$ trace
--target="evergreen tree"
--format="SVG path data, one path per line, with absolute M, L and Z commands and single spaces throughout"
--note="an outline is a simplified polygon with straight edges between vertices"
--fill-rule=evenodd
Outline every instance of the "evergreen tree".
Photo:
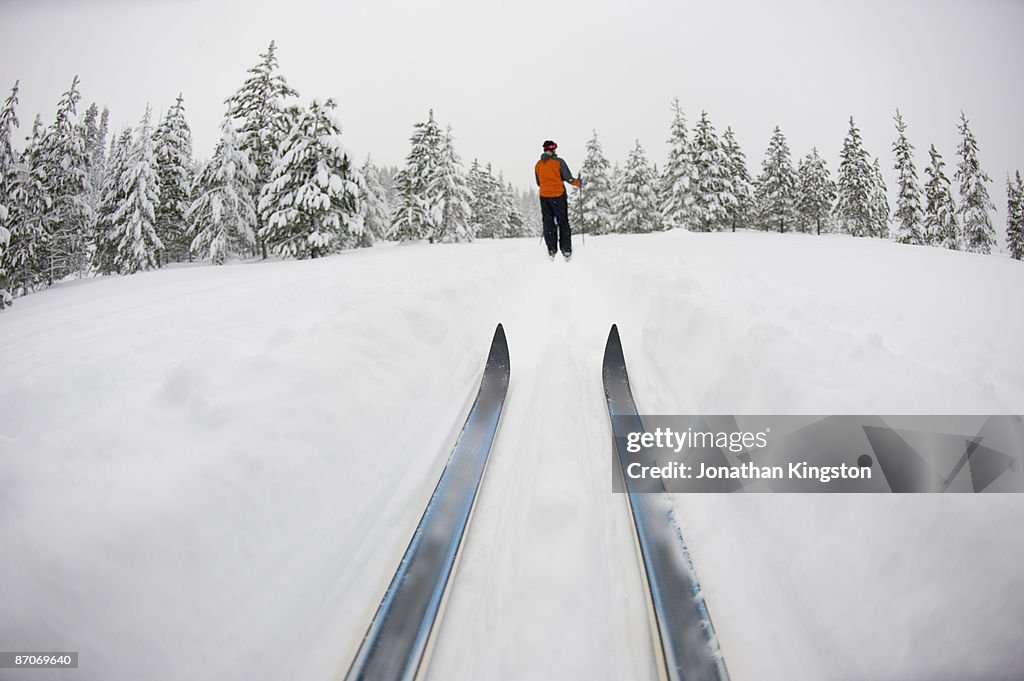
M 211 160 L 195 178 L 189 194 L 195 197 L 186 210 L 187 234 L 192 236 L 189 250 L 200 257 L 208 257 L 217 265 L 223 264 L 228 255 L 249 252 L 256 246 L 256 208 L 252 198 L 256 179 L 256 170 L 233 127 L 230 119 L 225 118 L 221 126 L 222 134 Z
M 608 204 L 611 211 L 609 225 L 609 233 L 616 233 L 624 232 L 623 226 L 617 222 L 617 217 L 619 213 L 619 208 L 623 200 L 623 183 L 625 175 L 624 171 L 620 162 L 616 161 L 612 165 L 609 175 L 609 183 L 610 191 L 608 197 Z
M 452 134 L 450 126 L 443 138 L 436 172 L 428 189 L 429 194 L 436 197 L 434 205 L 434 219 L 435 229 L 430 238 L 431 242 L 459 242 L 472 240 L 474 235 L 471 229 L 471 194 L 460 160 L 454 149 Z
M 727 127 L 722 138 L 722 148 L 726 157 L 732 189 L 732 193 L 736 202 L 727 207 L 727 222 L 734 233 L 738 226 L 747 224 L 754 211 L 754 187 L 747 166 L 745 156 L 736 139 L 731 127 Z
M 690 211 L 694 226 L 701 231 L 715 231 L 723 229 L 730 224 L 730 214 L 738 204 L 732 188 L 732 175 L 729 160 L 706 113 L 702 111 L 700 120 L 695 127 L 692 149 L 692 159 L 694 171 L 690 194 L 692 199 Z
M 898 109 L 894 118 L 898 135 L 893 145 L 893 150 L 896 159 L 895 168 L 897 172 L 898 193 L 895 217 L 897 224 L 896 240 L 903 243 L 923 245 L 926 241 L 922 226 L 923 214 L 921 203 L 921 190 L 918 184 L 917 172 L 913 159 L 914 148 L 906 137 L 906 125 Z
M 86 223 L 84 229 L 84 236 L 91 259 L 95 257 L 94 248 L 98 234 L 100 214 L 103 194 L 103 185 L 106 159 L 105 150 L 109 119 L 109 110 L 105 108 L 100 112 L 98 107 L 94 102 L 87 110 L 81 126 L 81 133 L 85 142 L 87 169 L 83 201 L 85 205 Z
M 961 121 L 958 129 L 961 134 L 961 142 L 958 148 L 959 162 L 955 177 L 959 184 L 960 203 L 958 213 L 963 236 L 964 249 L 971 252 L 988 254 L 996 243 L 995 231 L 991 219 L 991 213 L 995 208 L 985 184 L 991 182 L 991 178 L 981 169 L 977 154 L 977 142 L 969 126 L 965 114 L 961 111 Z
M 31 292 L 46 280 L 48 269 L 44 264 L 45 245 L 53 216 L 52 203 L 46 184 L 46 167 L 42 144 L 45 132 L 41 118 L 37 114 L 27 146 L 14 166 L 14 173 L 8 177 L 9 195 L 8 222 L 10 234 L 4 257 L 9 295 L 14 296 Z
M 279 74 L 275 43 L 271 40 L 266 53 L 260 55 L 260 63 L 248 70 L 249 76 L 237 92 L 225 101 L 228 107 L 227 116 L 240 122 L 239 132 L 243 138 L 243 147 L 258 170 L 254 200 L 261 196 L 265 186 L 269 182 L 278 148 L 290 131 L 298 114 L 297 110 L 286 105 L 286 100 L 291 97 L 298 97 L 298 92 L 287 85 L 285 78 Z M 264 226 L 262 213 L 257 213 L 258 225 L 257 238 L 261 240 Z M 268 254 L 261 242 L 260 247 L 264 258 Z
M 871 227 L 870 236 L 884 238 L 888 238 L 890 233 L 889 220 L 890 211 L 887 196 L 887 189 L 882 174 L 879 160 L 876 156 L 872 169 L 871 208 Z
M 384 189 L 388 205 L 392 207 L 397 205 L 397 198 L 398 194 L 395 185 L 395 180 L 400 170 L 394 166 L 389 167 L 379 167 L 379 176 L 381 184 Z
M 796 199 L 796 174 L 792 166 L 788 144 L 780 128 L 776 125 L 762 164 L 762 171 L 757 181 L 757 197 L 760 217 L 766 230 L 777 226 L 780 232 L 785 232 L 787 226 L 795 227 L 796 217 L 795 203 Z
M 819 236 L 822 232 L 822 227 L 826 226 L 836 195 L 836 185 L 831 179 L 827 165 L 815 147 L 799 163 L 797 175 L 797 209 L 801 231 L 808 231 L 813 226 Z
M 183 96 L 179 93 L 175 103 L 167 112 L 155 133 L 155 150 L 157 162 L 157 179 L 161 201 L 157 209 L 156 220 L 157 234 L 163 244 L 166 261 L 180 261 L 187 258 L 190 250 L 186 219 L 190 204 L 194 170 L 191 132 L 184 113 Z
M 332 250 L 355 245 L 363 231 L 358 198 L 364 191 L 362 178 L 350 162 L 341 141 L 341 128 L 330 113 L 337 105 L 329 98 L 322 104 L 314 100 L 308 109 L 301 114 L 291 131 L 281 144 L 270 177 L 260 196 L 259 207 L 264 223 L 261 236 L 268 248 L 281 255 L 303 258 L 324 256 Z
M 503 189 L 499 180 L 494 174 L 490 162 L 484 170 L 475 159 L 470 170 L 470 188 L 471 192 L 470 209 L 470 222 L 475 236 L 483 238 L 501 238 L 509 236 L 510 226 L 504 200 L 502 195 Z
M 923 223 L 924 233 L 929 244 L 956 250 L 961 248 L 960 229 L 957 219 L 957 213 L 949 181 L 943 172 L 944 164 L 941 156 L 933 144 L 929 150 L 931 164 L 924 170 L 928 178 L 925 187 L 926 204 Z
M 1015 183 L 1007 175 L 1007 245 L 1011 257 L 1018 260 L 1024 260 L 1024 184 L 1019 170 L 1015 172 Z
M 519 208 L 523 221 L 522 231 L 524 236 L 537 236 L 541 234 L 542 228 L 540 214 L 538 204 L 538 197 L 537 192 L 526 188 L 519 193 Z
M 364 228 L 363 245 L 372 245 L 375 241 L 387 238 L 391 212 L 387 197 L 387 193 L 381 182 L 381 170 L 373 164 L 371 159 L 368 155 L 361 171 L 365 184 L 365 192 L 360 203 L 362 217 Z
M 103 167 L 105 160 L 105 147 L 109 124 L 109 111 L 105 106 L 101 114 L 97 106 L 94 102 L 89 107 L 83 120 L 83 136 L 85 140 L 86 152 L 89 159 L 89 166 L 92 173 L 99 176 L 97 181 L 92 184 L 101 185 Z
M 621 183 L 620 199 L 617 203 L 616 224 L 621 232 L 650 232 L 660 228 L 660 217 L 657 212 L 657 194 L 655 190 L 656 177 L 638 140 L 634 148 L 629 154 Z
M 16 115 L 19 83 L 16 81 L 9 96 L 0 109 L 0 311 L 13 302 L 10 278 L 9 248 L 12 232 L 14 215 L 13 196 L 17 173 L 17 160 L 12 143 L 13 130 L 20 125 Z
M 101 192 L 93 258 L 93 266 L 99 273 L 108 274 L 118 272 L 117 254 L 120 235 L 114 217 L 128 197 L 121 182 L 128 172 L 131 160 L 133 142 L 131 129 L 127 127 L 111 140 L 110 151 L 106 162 Z
M 483 169 L 480 165 L 479 160 L 474 158 L 470 166 L 467 178 L 470 191 L 470 218 L 471 230 L 477 238 L 489 238 L 493 236 L 489 228 L 490 216 L 492 212 L 492 198 L 490 190 L 491 185 Z
M 612 204 L 614 191 L 611 176 L 611 165 L 604 155 L 595 129 L 591 139 L 587 144 L 587 153 L 580 174 L 584 187 L 580 198 L 578 226 L 583 233 L 604 234 L 611 232 L 613 227 L 613 211 Z
M 158 266 L 159 251 L 164 247 L 156 231 L 156 210 L 160 203 L 159 187 L 157 183 L 157 162 L 151 122 L 151 112 L 148 106 L 146 112 L 134 135 L 125 167 L 119 178 L 120 195 L 115 210 L 110 216 L 114 240 L 114 265 L 117 271 L 123 274 L 131 274 Z
M 669 139 L 669 155 L 661 179 L 661 200 L 660 211 L 665 229 L 686 228 L 690 225 L 692 198 L 690 193 L 691 183 L 694 177 L 693 152 L 688 136 L 685 117 L 677 98 L 673 102 L 674 116 Z
M 443 148 L 443 135 L 430 109 L 428 122 L 414 124 L 414 133 L 410 139 L 411 148 L 404 169 L 399 172 L 395 179 L 397 194 L 396 208 L 391 223 L 391 238 L 403 241 L 433 238 L 437 226 L 435 217 L 439 199 L 434 193 L 438 186 L 436 178 Z
M 54 123 L 45 130 L 39 144 L 38 157 L 47 194 L 50 198 L 50 213 L 47 231 L 40 254 L 46 273 L 47 283 L 51 284 L 71 274 L 84 272 L 88 261 L 88 238 L 87 231 L 91 218 L 86 200 L 89 165 L 84 134 L 78 120 L 77 107 L 80 97 L 76 75 L 71 86 L 61 97 Z
M 873 232 L 872 189 L 875 185 L 874 174 L 868 162 L 868 155 L 863 146 L 859 131 L 851 116 L 849 129 L 841 152 L 837 188 L 837 200 L 834 213 L 840 231 L 855 236 L 870 236 Z
M 512 238 L 525 236 L 529 236 L 530 232 L 522 215 L 520 208 L 517 194 L 511 183 L 505 183 L 499 174 L 499 181 L 502 186 L 503 211 L 506 217 L 507 227 L 507 237 Z

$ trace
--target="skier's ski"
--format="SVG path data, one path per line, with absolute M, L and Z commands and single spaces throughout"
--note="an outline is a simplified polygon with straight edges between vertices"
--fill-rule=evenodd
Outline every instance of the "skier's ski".
M 495 331 L 478 394 L 434 492 L 346 677 L 346 681 L 410 681 L 421 675 L 426 666 L 426 654 L 439 621 L 444 600 L 467 529 L 503 407 L 509 382 L 510 368 L 508 349 L 503 327 L 499 324 Z
M 628 461 L 625 440 L 627 433 L 645 431 L 632 394 L 617 326 L 612 325 L 606 346 L 602 371 L 608 409 L 613 431 L 615 451 L 630 507 L 636 544 L 647 589 L 649 611 L 655 652 L 659 662 L 659 676 L 670 681 L 727 681 L 728 674 L 717 643 L 711 621 L 683 539 L 667 496 L 651 486 L 652 481 L 634 481 L 624 474 L 623 462 Z

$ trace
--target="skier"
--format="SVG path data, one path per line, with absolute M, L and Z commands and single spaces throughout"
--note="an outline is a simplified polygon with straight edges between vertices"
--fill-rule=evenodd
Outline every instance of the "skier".
M 543 144 L 543 153 L 535 168 L 535 177 L 538 184 L 543 224 L 543 233 L 549 256 L 553 260 L 559 248 L 567 262 L 572 256 L 571 230 L 568 218 L 567 194 L 563 183 L 568 182 L 575 187 L 581 187 L 581 180 L 573 177 L 565 161 L 556 155 L 557 143 L 547 139 Z

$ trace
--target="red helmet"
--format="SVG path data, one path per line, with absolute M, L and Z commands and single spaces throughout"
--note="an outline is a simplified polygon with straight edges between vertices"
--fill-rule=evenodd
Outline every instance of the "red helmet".
M 558 145 L 554 141 L 550 140 L 543 141 L 543 149 L 546 151 L 552 151 L 556 149 Z

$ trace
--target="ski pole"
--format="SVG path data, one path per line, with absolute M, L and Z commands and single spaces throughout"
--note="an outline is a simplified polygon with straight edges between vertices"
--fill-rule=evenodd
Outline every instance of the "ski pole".
M 580 203 L 581 238 L 581 242 L 584 247 L 585 245 L 585 221 L 583 218 L 584 213 L 583 194 L 581 175 L 577 175 L 579 197 L 578 198 Z

